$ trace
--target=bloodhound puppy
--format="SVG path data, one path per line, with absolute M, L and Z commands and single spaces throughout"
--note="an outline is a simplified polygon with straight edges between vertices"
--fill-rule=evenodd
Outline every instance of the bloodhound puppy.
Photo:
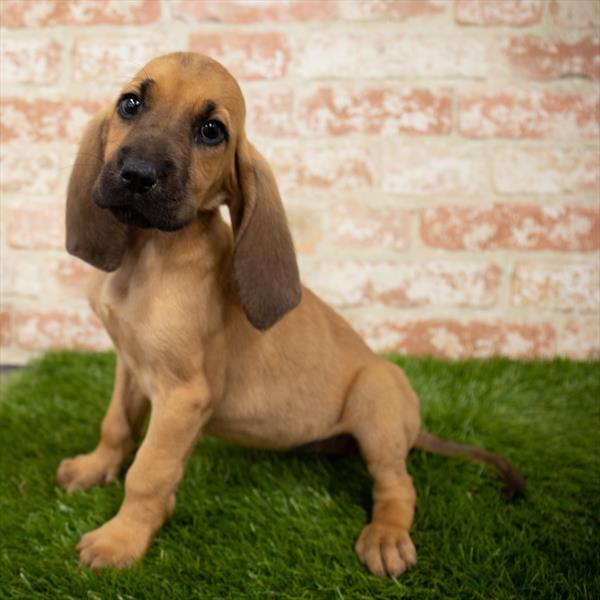
M 83 537 L 77 546 L 81 563 L 94 569 L 129 566 L 144 555 L 158 530 L 173 511 L 177 486 L 183 477 L 186 461 L 202 433 L 250 446 L 271 449 L 339 450 L 355 442 L 374 480 L 372 521 L 364 527 L 355 546 L 359 558 L 373 574 L 397 576 L 417 562 L 410 534 L 416 494 L 406 467 L 406 456 L 413 446 L 449 454 L 462 454 L 491 464 L 503 475 L 512 494 L 522 490 L 522 478 L 505 459 L 485 451 L 444 441 L 420 430 L 419 402 L 402 370 L 373 353 L 343 319 L 300 283 L 294 248 L 276 182 L 267 162 L 245 137 L 245 104 L 238 83 L 220 63 L 199 54 L 174 53 L 151 60 L 123 89 L 117 101 L 92 119 L 85 131 L 69 183 L 66 218 L 68 251 L 96 268 L 89 287 L 89 300 L 116 346 L 117 362 L 113 396 L 101 427 L 100 442 L 92 452 L 61 461 L 56 482 L 67 491 L 109 483 L 117 477 L 124 458 L 133 451 L 149 411 L 150 415 L 145 437 L 126 476 L 124 501 L 115 517 Z M 219 206 L 226 205 L 231 215 L 231 228 L 220 217 Z

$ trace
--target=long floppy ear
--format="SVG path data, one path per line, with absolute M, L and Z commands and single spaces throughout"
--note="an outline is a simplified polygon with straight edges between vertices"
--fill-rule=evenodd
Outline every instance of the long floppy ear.
M 85 129 L 70 177 L 67 194 L 66 219 L 66 248 L 69 253 L 104 271 L 113 271 L 119 267 L 125 250 L 127 235 L 127 227 L 116 220 L 110 212 L 97 206 L 92 199 L 92 189 L 103 165 L 106 131 L 106 116 L 104 112 L 93 117 Z
M 271 327 L 289 311 L 298 305 L 302 296 L 298 267 L 292 239 L 274 176 L 267 162 L 250 143 L 242 138 L 236 151 L 237 191 L 229 205 L 235 241 L 233 260 L 234 277 L 240 301 L 247 318 L 256 329 L 265 330 Z

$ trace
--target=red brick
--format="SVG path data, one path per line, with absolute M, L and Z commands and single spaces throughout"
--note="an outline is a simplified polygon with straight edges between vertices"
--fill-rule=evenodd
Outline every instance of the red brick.
M 62 140 L 73 142 L 78 142 L 88 119 L 108 103 L 109 99 L 81 99 L 69 97 L 54 99 L 18 97 L 8 97 L 0 100 L 0 136 L 4 143 L 11 141 L 32 142 L 52 142 Z
M 600 358 L 600 320 L 597 315 L 589 317 L 573 318 L 568 320 L 558 327 L 557 333 L 556 350 L 556 354 L 573 359 L 584 360 L 596 359 Z
M 28 350 L 40 350 L 64 348 L 73 348 L 90 350 L 95 349 L 104 349 L 110 347 L 109 339 L 102 325 L 88 307 L 65 309 L 61 308 L 49 309 L 25 309 L 17 310 L 15 321 L 16 325 L 16 341 L 21 348 Z
M 46 270 L 53 284 L 64 292 L 72 297 L 85 297 L 86 293 L 86 289 L 92 269 L 89 265 L 80 260 L 70 256 L 64 256 L 47 261 Z
M 36 249 L 64 249 L 65 238 L 64 217 L 64 205 L 57 204 L 30 203 L 25 206 L 11 208 L 8 213 L 8 240 L 10 245 L 15 248 Z
M 376 170 L 373 151 L 356 144 L 342 145 L 315 142 L 308 145 L 289 145 L 275 144 L 261 149 L 274 171 L 279 185 L 284 190 L 290 192 L 306 189 L 339 190 L 366 190 L 372 188 L 375 182 Z
M 573 264 L 569 265 L 553 264 L 537 264 L 521 263 L 516 266 L 512 279 L 511 292 L 512 304 L 516 306 L 529 306 L 559 310 L 593 311 L 597 312 L 600 308 L 600 267 L 596 264 Z
M 83 81 L 96 84 L 100 82 L 110 82 L 122 85 L 131 79 L 149 61 L 159 55 L 183 49 L 175 37 L 167 36 L 137 34 L 129 35 L 88 37 L 76 40 L 72 49 L 71 76 L 75 81 Z
M 356 90 L 343 86 L 322 86 L 305 94 L 299 99 L 300 113 L 299 118 L 305 131 L 322 135 L 338 135 L 350 133 L 381 134 L 410 133 L 440 134 L 449 132 L 451 127 L 452 113 L 452 101 L 450 93 L 446 91 L 438 92 L 426 89 L 402 89 L 383 87 Z
M 511 37 L 503 46 L 508 63 L 514 71 L 524 77 L 541 80 L 546 80 L 570 77 L 581 77 L 593 79 L 600 79 L 600 61 L 598 57 L 600 53 L 600 36 L 585 36 L 574 42 L 531 36 Z
M 9 252 L 3 249 L 2 258 L 0 284 L 0 296 L 12 296 L 38 298 L 42 293 L 47 291 L 43 278 L 44 271 L 40 268 L 40 263 L 28 253 L 18 252 Z
M 551 0 L 550 5 L 550 13 L 555 23 L 562 26 L 575 27 L 596 27 L 600 26 L 600 4 L 595 0 Z
M 480 206 L 434 206 L 421 210 L 420 235 L 427 246 L 449 250 L 490 250 L 497 249 L 572 251 L 588 252 L 600 249 L 600 213 L 597 208 L 582 206 L 542 206 L 498 203 Z
M 291 231 L 296 251 L 299 254 L 310 254 L 314 253 L 322 237 L 321 228 L 321 220 L 318 211 L 303 206 L 287 204 L 286 209 L 286 214 Z
M 298 74 L 306 78 L 354 78 L 358 76 L 365 79 L 400 78 L 422 77 L 427 79 L 442 78 L 487 78 L 490 69 L 489 58 L 489 43 L 467 36 L 415 35 L 386 30 L 374 34 L 370 31 L 342 30 L 317 31 L 308 36 L 297 59 Z
M 546 91 L 515 91 L 508 90 L 501 92 L 492 92 L 484 93 L 474 92 L 461 94 L 458 101 L 459 121 L 460 134 L 470 137 L 479 138 L 492 137 L 540 139 L 545 138 L 580 137 L 597 138 L 600 134 L 600 94 L 586 95 Z
M 2 180 L 0 184 L 0 192 L 20 192 L 43 195 L 53 191 L 57 187 L 60 176 L 60 166 L 56 151 L 38 146 L 29 146 L 26 153 L 22 147 L 4 143 L 0 149 L 0 169 L 2 173 Z
M 51 40 L 35 39 L 30 36 L 26 39 L 10 39 L 3 36 L 0 42 L 0 66 L 3 84 L 14 83 L 53 83 L 58 79 L 62 66 L 63 49 L 59 43 Z
M 294 109 L 294 95 L 292 89 L 252 89 L 245 94 L 247 110 L 246 128 L 249 135 L 282 136 L 294 135 L 297 131 L 293 113 Z
M 491 263 L 444 261 L 421 263 L 390 261 L 343 260 L 332 262 L 321 262 L 303 269 L 303 277 L 307 284 L 327 302 L 338 307 L 367 306 L 376 303 L 392 306 L 419 306 L 431 304 L 445 306 L 489 306 L 495 303 L 500 279 L 500 269 Z
M 267 21 L 284 23 L 298 21 L 302 22 L 326 19 L 331 19 L 336 13 L 334 0 L 288 0 L 284 2 L 280 0 L 262 0 L 258 2 L 248 2 L 244 0 L 180 0 L 173 3 L 171 8 L 173 16 L 188 21 L 212 21 L 241 24 L 248 23 L 259 23 Z
M 351 20 L 370 20 L 379 19 L 404 21 L 410 19 L 420 17 L 431 17 L 447 11 L 450 3 L 446 0 L 389 0 L 385 1 L 361 0 L 345 0 L 339 3 L 340 17 Z
M 225 32 L 223 33 L 205 33 L 193 34 L 189 41 L 189 49 L 193 51 L 207 54 L 224 65 L 235 77 L 245 80 L 257 80 L 264 79 L 271 80 L 285 77 L 290 60 L 290 51 L 286 35 L 276 32 Z
M 10 311 L 8 307 L 1 306 L 0 309 L 0 346 L 4 347 L 9 346 L 12 340 L 11 322 Z
M 543 0 L 456 0 L 455 7 L 456 20 L 462 24 L 488 26 L 506 25 L 511 26 L 530 26 L 540 23 L 543 7 Z
M 519 193 L 597 193 L 600 188 L 600 168 L 599 153 L 597 149 L 555 148 L 527 148 L 514 146 L 499 149 L 494 153 L 493 168 L 494 183 L 498 192 L 512 194 Z
M 342 204 L 337 204 L 331 212 L 330 223 L 328 230 L 328 239 L 342 246 L 365 249 L 369 248 L 381 250 L 386 249 L 400 251 L 408 250 L 410 243 L 411 215 L 408 211 L 391 207 L 369 206 L 355 202 L 349 202 Z
M 478 357 L 507 356 L 518 358 L 528 358 L 551 356 L 554 352 L 556 333 L 551 324 L 542 322 L 525 323 L 505 322 L 500 320 L 470 321 L 461 321 L 445 319 L 429 319 L 410 321 L 384 318 L 379 319 L 367 317 L 354 325 L 376 351 L 392 351 L 410 355 L 433 356 L 457 359 Z
M 39 27 L 61 25 L 142 25 L 156 22 L 160 15 L 160 0 L 47 0 L 41 1 L 3 0 L 0 6 L 0 19 L 4 27 L 14 28 L 29 27 Z
M 487 189 L 487 161 L 485 155 L 480 150 L 468 146 L 450 147 L 446 144 L 425 142 L 411 143 L 404 140 L 398 140 L 383 146 L 383 165 L 382 188 L 385 192 L 420 196 L 441 195 L 471 195 L 481 193 Z

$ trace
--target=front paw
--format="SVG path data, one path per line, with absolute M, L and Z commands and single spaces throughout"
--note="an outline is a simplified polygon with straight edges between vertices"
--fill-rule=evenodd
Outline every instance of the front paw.
M 408 531 L 396 526 L 377 523 L 370 523 L 363 530 L 356 544 L 355 549 L 359 559 L 370 570 L 372 574 L 381 577 L 390 576 L 395 577 L 400 575 L 405 571 L 415 565 L 417 560 L 415 547 L 410 538 Z
M 72 492 L 76 489 L 86 490 L 96 485 L 105 485 L 112 482 L 117 477 L 120 467 L 121 462 L 116 454 L 101 453 L 96 450 L 88 454 L 79 455 L 73 458 L 62 460 L 58 468 L 56 476 L 56 483 L 67 492 Z
M 116 568 L 125 568 L 131 566 L 145 554 L 151 542 L 153 534 L 151 529 L 138 522 L 129 521 L 122 517 L 116 516 L 96 530 L 83 535 L 76 548 L 79 553 L 81 564 L 95 570 L 109 567 Z

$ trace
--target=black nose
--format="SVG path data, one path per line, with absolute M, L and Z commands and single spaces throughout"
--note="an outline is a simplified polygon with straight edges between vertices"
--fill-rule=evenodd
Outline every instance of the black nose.
M 153 165 L 143 159 L 131 158 L 126 158 L 123 163 L 120 175 L 123 183 L 126 187 L 137 193 L 144 193 L 153 188 L 157 182 L 157 172 Z

